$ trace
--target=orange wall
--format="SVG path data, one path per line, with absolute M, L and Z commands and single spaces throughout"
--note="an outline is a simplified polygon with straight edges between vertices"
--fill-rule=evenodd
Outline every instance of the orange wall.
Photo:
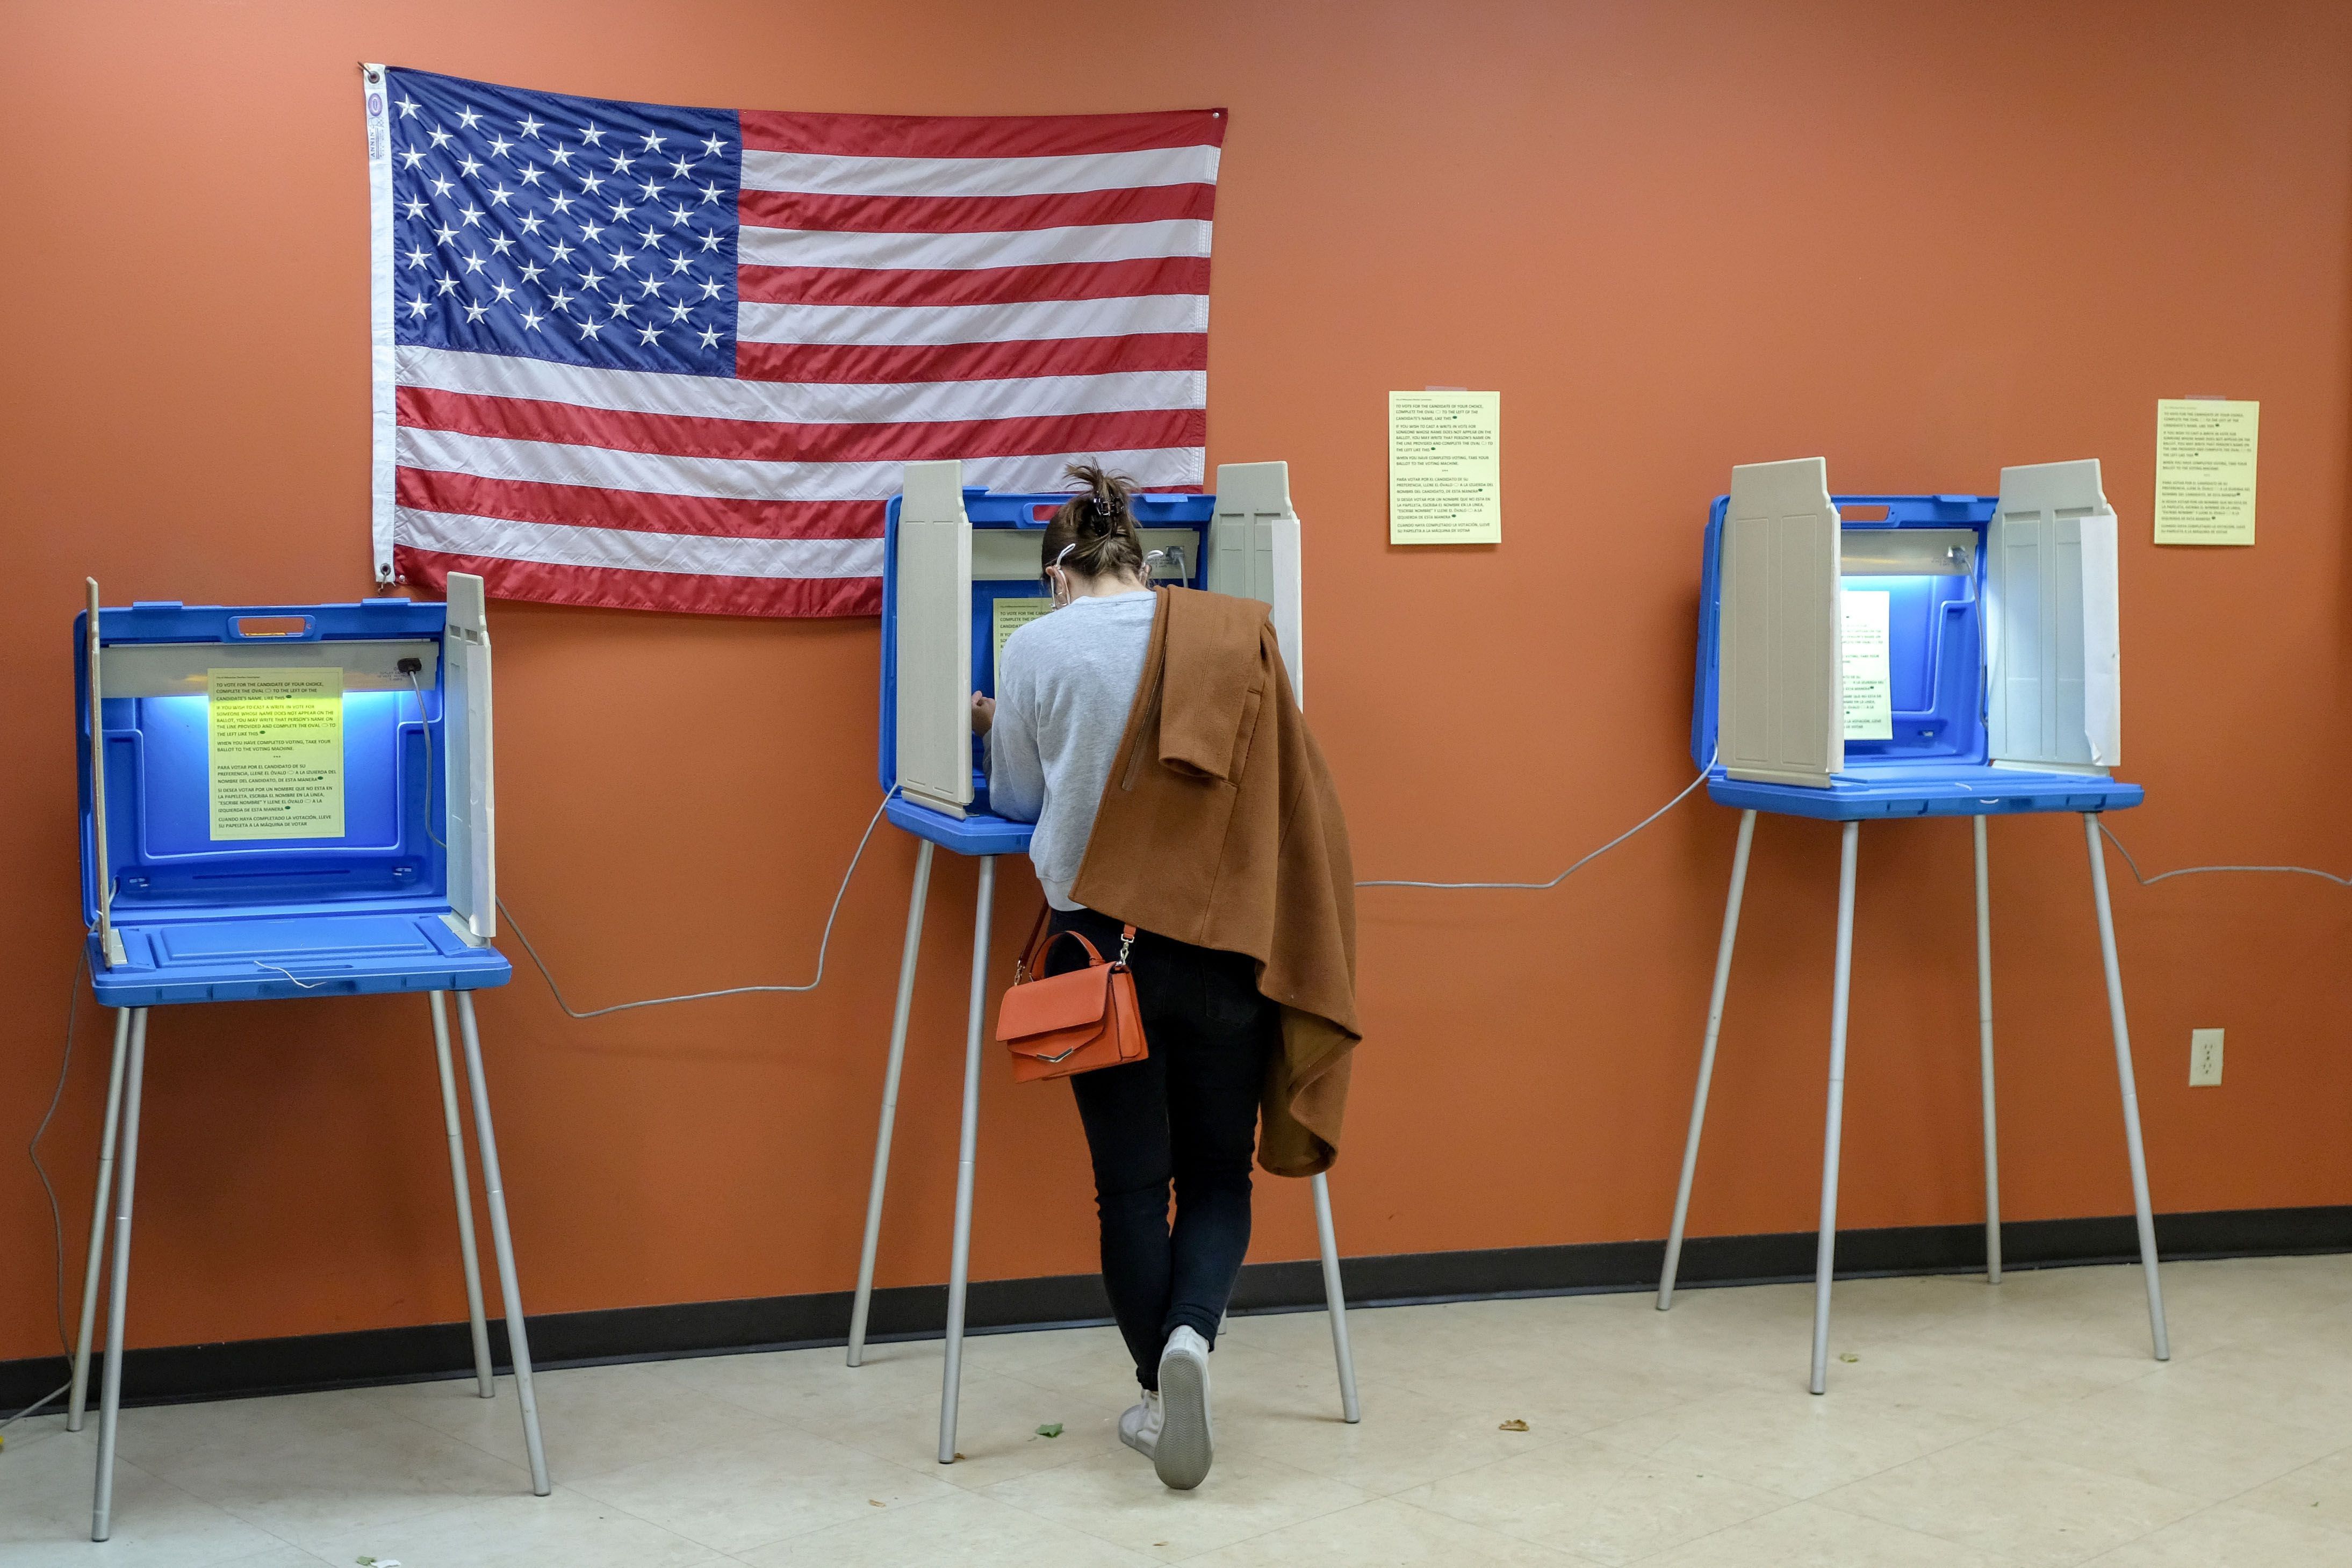
M 2117 825 L 2146 860 L 2352 861 L 2343 811 L 2347 391 L 2352 391 L 2352 12 L 2336 5 L 1228 4 L 311 3 L 12 6 L 0 47 L 4 614 L 13 753 L 0 786 L 1 939 L 13 994 L 0 1063 L 0 1145 L 20 1149 L 48 1098 L 75 942 L 68 626 L 86 573 L 115 601 L 304 602 L 366 588 L 365 192 L 353 61 L 363 56 L 558 90 L 679 102 L 920 113 L 1231 107 L 1217 250 L 1211 461 L 1287 458 L 1308 539 L 1308 684 L 1367 876 L 1544 876 L 1681 787 L 1701 521 L 1733 462 L 1822 453 L 1843 490 L 1983 490 L 2004 464 L 2096 455 L 2122 517 L 2128 768 L 2151 800 Z M 1361 905 L 1365 1045 L 1336 1201 L 1348 1249 L 1373 1253 L 1658 1237 L 1666 1220 L 1736 819 L 1696 803 L 1551 894 L 1368 893 Z M 583 1003 L 805 974 L 835 879 L 873 803 L 875 625 L 704 620 L 498 606 L 503 889 Z M 567 1022 L 528 975 L 482 1006 L 529 1304 L 539 1311 L 843 1289 L 851 1284 L 912 844 L 886 831 L 852 890 L 823 991 Z M 131 1336 L 145 1344 L 356 1329 L 462 1317 L 424 1004 L 376 998 L 164 1010 L 154 1022 Z M 2116 892 L 2157 1203 L 2164 1210 L 2352 1203 L 2344 892 L 2307 879 L 2204 879 Z M 1843 1217 L 1854 1226 L 1969 1221 L 1978 1213 L 1968 831 L 1948 820 L 1864 834 Z M 2128 1197 L 2079 824 L 2062 816 L 1997 823 L 1994 868 L 2009 1213 L 2020 1218 L 2124 1212 Z M 1815 1205 L 1836 847 L 1828 826 L 1768 819 L 1761 828 L 1695 1230 L 1804 1229 Z M 1393 551 L 1385 544 L 1381 393 L 1436 383 L 1504 391 L 1507 542 L 1496 551 Z M 943 866 L 907 1083 L 884 1282 L 944 1277 L 972 868 Z M 1003 1278 L 1090 1268 L 1093 1223 L 1079 1131 L 1063 1093 L 988 1075 L 975 1272 Z M 2154 400 L 2195 392 L 2263 400 L 2261 546 L 2159 552 L 2148 543 Z M 0 1180 L 0 1357 L 51 1351 L 47 1208 L 14 1152 Z M 89 1027 L 50 1143 L 78 1270 L 106 1047 Z M 1304 1190 L 1267 1184 L 1257 1257 L 1312 1253 Z M 2230 1028 L 2227 1086 L 2184 1088 L 2188 1029 Z M 1035 907 L 1025 869 L 1001 902 L 1000 943 Z

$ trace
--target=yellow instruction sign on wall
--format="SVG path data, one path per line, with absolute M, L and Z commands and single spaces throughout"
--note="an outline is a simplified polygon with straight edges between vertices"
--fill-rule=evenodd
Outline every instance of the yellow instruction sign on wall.
M 1015 629 L 1049 613 L 1054 607 L 1051 598 L 1034 595 L 998 597 L 992 603 L 992 642 L 994 662 L 1000 666 L 1005 643 Z
M 2157 544 L 2247 545 L 2254 544 L 2259 402 L 2209 399 L 2169 399 L 2158 401 L 2158 416 L 2154 540 Z
M 210 837 L 216 840 L 340 837 L 345 834 L 345 784 L 342 721 L 343 671 L 339 668 L 216 668 L 209 670 Z
M 1426 391 L 1389 393 L 1390 477 L 1390 543 L 1396 544 L 1499 543 L 1499 392 Z

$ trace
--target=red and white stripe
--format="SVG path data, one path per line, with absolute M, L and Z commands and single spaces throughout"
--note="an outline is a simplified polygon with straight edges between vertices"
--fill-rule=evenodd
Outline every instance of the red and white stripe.
M 1155 490 L 1197 490 L 1203 480 L 1208 277 L 1222 110 L 1102 116 L 949 118 L 742 113 L 737 379 L 612 370 L 412 345 L 396 350 L 395 560 L 404 578 L 436 590 L 450 569 L 483 574 L 495 595 L 546 602 L 761 616 L 851 616 L 878 613 L 883 506 L 908 459 L 963 458 L 967 484 L 1055 490 L 1068 459 L 1092 456 Z

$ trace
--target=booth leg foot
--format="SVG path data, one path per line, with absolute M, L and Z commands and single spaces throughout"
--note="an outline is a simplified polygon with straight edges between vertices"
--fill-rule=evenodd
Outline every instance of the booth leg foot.
M 2108 885 L 2096 813 L 2084 813 L 2084 816 L 2135 1204 L 2137 1232 L 2147 1300 L 2155 1360 L 2169 1361 L 2168 1339 L 2163 1306 L 2151 1202 Z
M 929 840 L 920 840 L 919 846 L 897 994 L 862 1247 L 847 1344 L 846 1364 L 854 1368 L 861 1364 L 865 1347 L 898 1092 L 916 980 L 929 883 L 936 846 Z
M 939 1463 L 954 1462 L 974 1184 L 982 1028 L 987 1001 L 987 973 L 995 863 L 993 856 L 980 858 L 968 1017 L 957 1185 L 940 1426 Z
M 1825 1393 L 1829 1321 L 1833 1268 L 1843 1105 L 1847 1043 L 1852 945 L 1859 823 L 1850 821 L 1843 824 L 1830 1064 L 1816 1275 L 1816 1291 L 1810 1389 L 1814 1395 Z
M 1352 1425 L 1360 1421 L 1360 1410 L 1346 1314 L 1346 1304 L 1327 1174 L 1318 1173 L 1311 1180 L 1328 1315 L 1340 1391 L 1344 1421 Z
M 1725 1005 L 1757 814 L 1751 808 L 1741 815 L 1691 1115 L 1666 1247 L 1657 1302 L 1659 1311 L 1670 1309 L 1675 1284 Z
M 470 1187 L 453 1068 L 445 994 L 436 990 L 428 994 L 445 1123 L 445 1135 L 451 1171 L 478 1395 L 486 1399 L 494 1397 L 495 1387 L 478 1262 Z
M 1998 1285 L 2001 1277 L 2001 1258 L 1989 884 L 1988 827 L 1985 816 L 1972 817 L 1976 903 L 1979 1012 L 1983 1138 L 1987 1282 Z
M 107 1330 L 107 1352 L 101 1381 L 100 1431 L 92 1513 L 92 1542 L 105 1542 L 110 1536 L 114 1465 L 117 1447 L 133 1203 L 141 1121 L 148 1008 L 131 1009 L 127 1064 L 121 1106 L 119 1179 L 116 1194 Z
M 77 1433 L 83 1429 L 89 1368 L 107 1230 L 107 1215 L 116 1157 L 124 1079 L 133 1009 L 117 1009 L 113 1051 L 105 1110 L 97 1185 L 93 1197 L 84 1284 L 72 1367 L 67 1430 Z
M 534 1395 L 531 1363 L 502 1180 L 471 994 L 460 990 L 457 994 L 457 1011 L 475 1122 L 476 1139 L 483 1170 L 486 1197 L 509 1347 L 533 1491 L 542 1497 L 551 1492 Z

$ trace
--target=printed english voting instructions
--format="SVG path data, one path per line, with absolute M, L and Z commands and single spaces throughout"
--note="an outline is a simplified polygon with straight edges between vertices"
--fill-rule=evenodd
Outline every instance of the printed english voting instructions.
M 344 837 L 343 671 L 337 668 L 217 668 L 208 670 L 209 829 L 213 840 L 337 838 Z

